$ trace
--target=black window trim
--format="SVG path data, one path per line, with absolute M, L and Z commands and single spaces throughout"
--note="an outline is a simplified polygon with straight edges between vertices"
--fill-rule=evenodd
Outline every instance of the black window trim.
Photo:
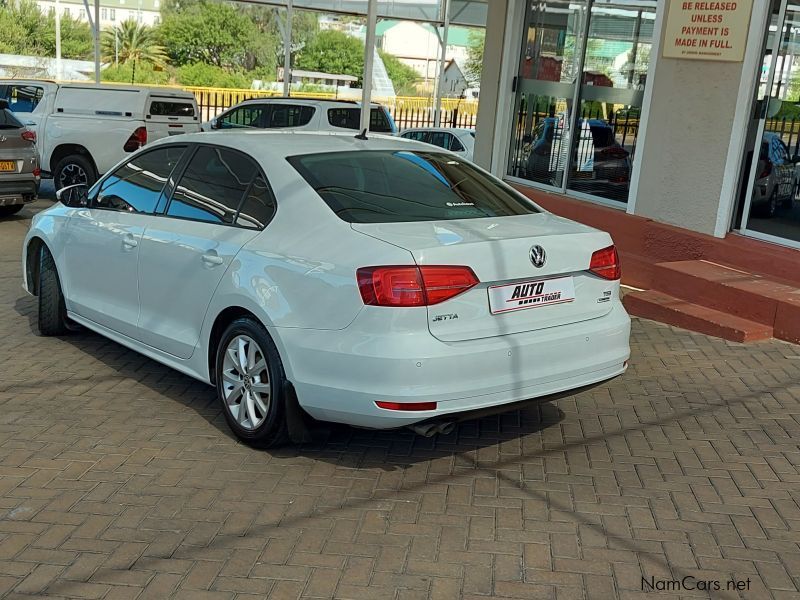
M 112 212 L 122 212 L 133 214 L 156 216 L 165 198 L 165 194 L 169 187 L 172 177 L 181 168 L 191 144 L 185 143 L 176 143 L 174 144 L 166 144 L 155 147 L 148 148 L 141 152 L 134 155 L 111 171 L 102 176 L 94 185 L 95 193 L 89 196 L 88 208 L 92 210 L 102 210 Z M 125 167 L 135 160 L 147 154 L 160 150 L 166 148 L 183 148 L 184 150 L 182 157 L 173 168 L 165 183 L 162 187 L 157 201 L 152 212 L 144 212 L 138 211 L 134 213 L 117 208 L 105 206 L 98 206 L 96 202 L 104 183 L 113 175 L 121 169 Z
M 278 209 L 278 202 L 272 186 L 258 161 L 252 156 L 240 150 L 224 145 L 205 142 L 193 142 L 188 144 L 190 152 L 185 152 L 184 156 L 173 171 L 174 181 L 168 181 L 169 189 L 168 198 L 160 212 L 152 213 L 156 216 L 185 221 L 204 223 L 209 225 L 231 227 L 253 231 L 263 231 L 274 219 Z M 167 214 L 169 207 L 172 202 L 178 183 L 182 178 L 191 160 L 201 147 L 220 148 L 238 154 L 255 164 L 257 170 L 252 177 L 242 195 L 231 223 L 215 222 L 205 220 Z M 255 181 L 260 174 L 266 185 L 266 189 L 272 200 L 274 208 L 271 216 L 262 227 L 247 227 L 236 224 L 241 209 L 253 186 Z

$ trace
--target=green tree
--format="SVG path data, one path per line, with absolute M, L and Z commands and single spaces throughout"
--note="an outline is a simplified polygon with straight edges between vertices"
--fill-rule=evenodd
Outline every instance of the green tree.
M 364 46 L 361 41 L 342 32 L 334 30 L 323 30 L 298 53 L 294 66 L 298 69 L 324 72 L 334 74 L 345 74 L 359 78 L 359 85 L 363 76 Z
M 479 86 L 482 72 L 485 44 L 485 30 L 473 30 L 469 32 L 468 41 L 467 58 L 465 66 L 465 77 L 471 86 Z
M 176 74 L 177 79 L 180 84 L 188 86 L 214 87 L 229 88 L 249 88 L 253 78 L 248 73 L 242 72 L 232 72 L 223 68 L 203 63 L 193 63 L 195 64 L 184 65 L 178 68 Z
M 181 0 L 180 4 L 172 3 L 162 13 L 162 23 L 160 27 L 161 38 L 167 54 L 174 64 L 181 65 L 203 62 L 219 67 L 235 69 L 243 68 L 246 63 L 248 49 L 259 33 L 252 20 L 230 4 L 201 0 Z
M 9 3 L 0 10 L 0 51 L 6 53 L 35 56 L 55 57 L 55 18 L 53 14 L 44 15 L 32 0 L 20 0 L 19 2 Z M 92 37 L 88 24 L 80 22 L 67 16 L 62 16 L 60 20 L 62 37 L 62 57 L 67 58 L 84 59 L 90 56 L 93 48 Z
M 135 83 L 137 66 L 146 65 L 154 70 L 165 69 L 167 62 L 167 58 L 164 48 L 159 44 L 156 29 L 129 19 L 117 26 L 102 32 L 101 39 L 101 55 L 104 62 L 116 65 L 131 65 L 131 83 Z
M 380 51 L 379 54 L 383 62 L 390 80 L 391 80 L 395 89 L 395 93 L 399 95 L 414 95 L 416 92 L 416 84 L 420 78 L 419 74 L 415 69 L 400 61 L 396 56 Z

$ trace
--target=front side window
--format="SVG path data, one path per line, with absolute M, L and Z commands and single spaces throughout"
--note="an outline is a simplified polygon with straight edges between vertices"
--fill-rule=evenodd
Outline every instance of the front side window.
M 402 134 L 401 138 L 402 137 L 406 139 L 411 139 L 416 141 L 425 142 L 426 140 L 427 132 L 423 131 L 410 131 Z
M 175 190 L 166 213 L 171 216 L 215 223 L 232 224 L 244 196 L 251 182 L 258 172 L 258 168 L 252 160 L 239 153 L 229 149 L 207 146 L 201 146 L 192 157 Z
M 101 184 L 96 198 L 93 203 L 93 207 L 139 213 L 154 213 L 169 177 L 185 151 L 186 146 L 168 146 L 145 152 L 136 156 L 105 178 Z
M 386 150 L 339 152 L 294 156 L 287 159 L 338 217 L 349 223 L 373 223 L 444 220 L 520 215 L 539 212 L 533 204 L 505 184 L 452 156 L 440 152 Z
M 315 109 L 309 106 L 282 104 L 276 104 L 272 106 L 269 121 L 269 128 L 275 128 L 298 127 L 307 125 L 310 121 L 314 113 Z
M 449 149 L 453 138 L 451 134 L 444 132 L 434 131 L 430 133 L 430 139 L 429 143 L 442 148 Z
M 456 152 L 461 152 L 465 150 L 464 146 L 461 142 L 456 136 L 452 135 L 450 143 L 450 150 Z
M 221 117 L 218 121 L 220 129 L 237 128 L 266 128 L 266 117 L 267 107 L 263 105 L 249 105 L 247 106 L 241 106 L 233 109 Z

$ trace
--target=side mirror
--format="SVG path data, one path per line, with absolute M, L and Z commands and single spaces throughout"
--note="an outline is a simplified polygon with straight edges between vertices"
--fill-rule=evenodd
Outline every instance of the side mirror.
M 210 127 L 210 129 L 215 130 L 220 128 L 220 123 L 217 118 L 212 118 L 209 123 Z
M 88 205 L 88 186 L 85 184 L 75 184 L 73 185 L 67 186 L 56 191 L 56 199 L 66 206 L 75 208 L 80 207 L 84 207 Z

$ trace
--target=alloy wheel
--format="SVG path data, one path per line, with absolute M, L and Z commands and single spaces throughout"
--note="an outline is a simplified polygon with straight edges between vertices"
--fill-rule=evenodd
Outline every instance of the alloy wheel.
M 80 165 L 73 163 L 69 163 L 61 171 L 58 181 L 60 188 L 78 184 L 88 184 L 88 176 L 85 170 Z
M 270 382 L 266 356 L 256 341 L 247 335 L 238 335 L 229 342 L 225 351 L 222 369 L 222 388 L 226 406 L 234 420 L 243 428 L 250 431 L 257 429 L 265 421 L 269 408 L 271 399 Z

